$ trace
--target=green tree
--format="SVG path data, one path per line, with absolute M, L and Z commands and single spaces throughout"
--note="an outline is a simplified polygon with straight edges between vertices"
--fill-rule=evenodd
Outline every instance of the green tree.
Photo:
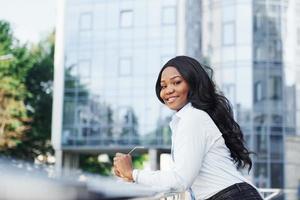
M 29 93 L 30 93 L 25 100 L 28 110 L 28 115 L 32 118 L 31 129 L 27 134 L 26 138 L 18 147 L 19 151 L 23 152 L 23 157 L 30 160 L 34 159 L 38 155 L 53 154 L 53 150 L 51 144 L 51 129 L 52 107 L 52 93 L 54 62 L 54 33 L 51 33 L 48 37 L 43 40 L 37 45 L 31 48 L 31 53 L 33 61 L 31 66 L 26 75 L 24 76 L 25 80 L 25 84 Z
M 0 55 L 12 55 L 11 60 L 4 60 L 0 61 L 0 107 L 1 111 L 0 119 L 2 126 L 0 138 L 0 153 L 3 154 L 32 161 L 37 155 L 53 153 L 50 143 L 51 123 L 52 101 L 53 62 L 54 46 L 54 33 L 36 45 L 20 44 L 18 40 L 14 38 L 12 30 L 8 22 L 0 21 Z
M 25 47 L 19 45 L 17 40 L 13 36 L 9 23 L 4 21 L 0 21 L 0 56 L 11 55 L 11 58 L 7 60 L 0 60 L 0 153 L 10 154 L 10 150 L 15 149 L 20 144 L 25 137 L 25 133 L 31 128 L 27 125 L 29 120 L 24 100 L 27 96 L 27 92 L 23 76 L 28 71 L 30 62 L 28 54 Z
M 106 176 L 113 176 L 112 170 L 113 166 L 113 159 L 114 155 L 109 155 L 108 154 L 109 158 L 107 162 L 100 162 L 98 159 L 98 155 L 92 154 L 81 154 L 79 158 L 79 168 L 86 172 L 93 173 L 91 174 L 96 174 Z M 132 160 L 133 168 L 138 169 L 143 169 L 144 167 L 144 163 L 150 160 L 148 154 L 135 154 L 133 155 L 132 156 Z
M 28 121 L 26 109 L 25 105 L 23 101 L 25 92 L 25 88 L 23 84 L 21 84 L 16 80 L 11 77 L 4 77 L 0 74 L 0 152 L 6 151 L 10 149 L 15 148 L 24 139 L 26 131 L 27 131 L 31 128 L 25 123 Z
M 109 176 L 113 174 L 111 172 L 112 166 L 112 165 L 111 161 L 107 162 L 99 162 L 98 160 L 98 156 L 96 155 L 91 155 L 87 154 L 89 155 L 80 155 L 79 160 L 79 166 L 83 171 L 91 173 L 105 176 Z M 110 157 L 110 160 L 112 160 L 112 157 Z

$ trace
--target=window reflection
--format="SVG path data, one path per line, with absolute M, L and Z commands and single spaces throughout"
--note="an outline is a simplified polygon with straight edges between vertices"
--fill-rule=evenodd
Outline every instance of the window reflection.
M 270 142 L 271 140 L 271 159 L 275 160 L 279 160 L 282 161 L 283 159 L 283 137 L 282 135 L 271 135 Z M 280 134 L 280 132 L 278 133 Z
M 268 142 L 267 127 L 261 126 L 256 126 L 255 129 L 256 133 L 255 137 L 255 141 L 254 143 L 256 146 L 255 151 L 257 154 L 257 159 L 260 160 L 267 159 L 268 157 Z
M 254 169 L 255 169 L 254 173 L 255 177 L 255 185 L 258 187 L 263 188 L 267 188 L 268 186 L 268 168 L 267 163 L 263 162 L 259 162 L 255 163 Z
M 91 61 L 86 59 L 87 60 L 80 60 L 78 63 L 78 74 L 81 78 L 85 78 L 90 77 L 91 73 L 90 75 L 91 71 Z
M 120 13 L 120 27 L 123 28 L 128 28 L 133 26 L 133 10 L 121 10 Z
M 262 82 L 261 81 L 257 81 L 254 85 L 254 101 L 257 102 L 262 100 L 263 98 Z
M 282 80 L 281 76 L 274 76 L 270 77 L 270 99 L 275 100 L 283 99 L 282 98 Z
M 284 184 L 284 179 L 283 177 L 284 173 L 283 169 L 283 164 L 281 163 L 271 163 L 271 183 L 270 187 L 273 188 L 282 188 Z
M 227 22 L 223 23 L 223 32 L 222 30 L 223 36 L 223 45 L 225 46 L 230 45 L 234 45 L 235 43 L 235 23 L 233 22 Z

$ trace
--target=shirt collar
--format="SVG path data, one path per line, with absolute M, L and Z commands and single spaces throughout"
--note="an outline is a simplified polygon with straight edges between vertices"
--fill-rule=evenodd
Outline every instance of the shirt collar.
M 176 116 L 179 118 L 181 118 L 188 109 L 188 108 L 192 107 L 191 103 L 189 102 L 178 111 L 173 115 Z
M 185 114 L 188 109 L 188 108 L 192 107 L 191 103 L 189 102 L 172 116 L 172 120 L 170 121 L 169 125 L 172 131 L 172 133 L 173 133 L 176 127 L 178 122 L 179 122 L 179 119 Z

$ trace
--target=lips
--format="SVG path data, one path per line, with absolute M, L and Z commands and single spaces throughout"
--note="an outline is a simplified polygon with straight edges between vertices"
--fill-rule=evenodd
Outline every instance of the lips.
M 170 104 L 171 103 L 175 102 L 178 97 L 179 96 L 171 96 L 173 97 L 166 98 L 166 102 Z

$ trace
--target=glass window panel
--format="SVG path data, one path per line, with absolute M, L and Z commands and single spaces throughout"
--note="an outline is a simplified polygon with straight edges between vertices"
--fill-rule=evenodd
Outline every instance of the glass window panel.
M 132 87 L 132 82 L 133 82 L 131 78 L 132 77 L 120 77 L 118 80 L 118 89 L 121 90 L 129 90 L 129 95 L 130 95 Z
M 71 145 L 69 146 L 75 145 L 75 142 L 78 136 L 78 130 L 75 128 L 71 128 L 67 127 L 69 128 L 63 128 L 62 137 L 62 144 L 65 145 Z
M 78 75 L 83 78 L 90 77 L 91 65 L 91 61 L 89 60 L 80 60 L 78 63 Z
M 130 76 L 132 73 L 132 59 L 130 58 L 121 58 L 119 62 L 119 76 Z
M 267 137 L 266 133 L 260 133 L 262 134 L 257 134 L 256 137 L 256 148 L 255 152 L 257 153 L 257 158 L 260 159 L 266 159 L 268 157 L 267 152 L 268 152 L 267 149 Z M 256 127 L 256 129 L 260 128 L 264 128 L 262 127 Z
M 268 185 L 268 178 L 267 173 L 268 175 L 267 167 L 267 163 L 255 163 L 254 165 L 255 169 L 254 173 L 255 179 L 255 185 L 260 188 L 266 188 Z
M 134 23 L 136 27 L 138 27 L 145 26 L 147 22 L 148 15 L 147 11 L 147 7 L 148 6 L 147 3 L 144 2 L 146 1 L 134 1 L 134 7 L 135 15 L 137 16 L 139 16 L 134 18 Z M 146 7 L 145 5 L 146 5 L 147 5 Z
M 223 23 L 223 45 L 234 45 L 235 43 L 235 23 L 233 22 L 225 22 L 227 23 Z
M 64 107 L 63 114 L 63 124 L 66 125 L 71 125 L 71 127 L 74 123 L 75 117 L 75 112 L 76 106 L 75 101 L 71 101 L 73 100 L 69 101 L 64 101 L 64 105 L 63 109 Z
M 78 98 L 82 101 L 78 103 L 85 104 L 86 104 L 87 100 L 89 96 L 89 92 L 85 86 L 84 85 L 80 85 L 78 88 L 77 92 Z
M 231 103 L 233 105 L 235 105 L 236 100 L 235 95 L 236 97 L 236 85 L 234 84 L 223 84 L 222 88 L 222 92 L 223 91 L 225 95 Z
M 229 5 L 223 6 L 222 12 L 223 16 L 222 14 L 222 19 L 224 22 L 227 21 L 231 21 L 236 18 L 235 13 L 236 13 L 234 8 L 235 8 L 234 6 L 236 5 L 233 4 Z M 224 1 L 224 4 L 229 3 L 226 1 Z M 222 2 L 223 4 L 223 1 Z
M 88 30 L 92 29 L 92 13 L 82 13 L 81 15 L 80 13 L 79 24 L 79 30 Z
M 270 137 L 271 143 L 271 159 L 276 160 L 282 160 L 283 158 L 283 136 L 279 135 L 271 135 L 271 139 Z
M 283 188 L 284 184 L 283 186 L 283 179 L 284 171 L 283 164 L 279 163 L 271 163 L 271 188 Z
M 161 25 L 162 23 L 161 18 L 161 14 L 163 13 L 153 12 L 155 10 L 160 10 L 162 6 L 157 3 L 149 3 L 147 6 L 147 15 L 148 13 L 147 19 L 147 23 L 148 27 L 157 27 Z
M 65 84 L 64 85 L 65 89 L 75 89 L 77 87 L 78 83 L 77 84 L 78 80 L 76 79 L 74 79 L 70 78 L 72 79 L 65 78 Z
M 251 136 L 253 136 L 246 133 L 248 133 L 247 127 L 243 126 L 243 128 L 241 125 L 241 128 L 243 132 L 244 136 L 244 140 L 247 146 L 247 148 L 250 148 L 251 150 L 251 144 L 252 144 L 251 140 Z
M 255 83 L 254 88 L 254 101 L 257 102 L 262 100 L 262 83 L 259 81 Z
M 75 98 L 77 94 L 76 89 L 71 89 L 65 88 L 64 92 L 64 96 L 65 100 L 71 100 L 75 99 Z
M 91 35 L 92 32 L 90 31 L 80 31 L 79 34 L 79 45 L 81 46 L 78 46 L 82 49 L 83 48 L 87 48 L 91 47 L 89 46 L 91 41 L 92 36 L 91 38 L 92 33 Z
M 162 30 L 161 36 L 162 34 L 162 40 L 163 38 L 164 42 L 169 42 L 169 41 L 171 42 L 176 41 L 176 27 L 174 26 L 164 26 L 164 28 L 163 26 L 161 30 Z
M 120 27 L 125 28 L 132 27 L 133 25 L 133 10 L 121 10 L 120 13 Z
M 270 99 L 277 100 L 282 99 L 282 80 L 280 76 L 272 76 L 274 77 L 270 77 Z
M 65 78 L 68 79 L 74 79 L 77 75 L 77 73 L 76 64 L 70 64 L 72 65 L 65 66 Z
M 165 25 L 171 25 L 176 23 L 176 8 L 174 7 L 163 7 L 162 10 L 162 24 Z

